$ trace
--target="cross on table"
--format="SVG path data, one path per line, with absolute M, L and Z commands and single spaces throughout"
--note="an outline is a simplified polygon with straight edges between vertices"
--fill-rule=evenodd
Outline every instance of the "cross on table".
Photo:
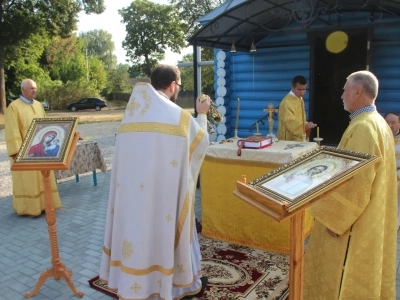
M 272 113 L 278 113 L 278 109 L 274 109 L 272 103 L 269 103 L 268 105 L 268 109 L 264 109 L 263 111 L 268 113 L 269 115 L 268 122 L 269 120 L 269 133 L 272 134 L 273 134 L 273 122 L 274 122 Z
M 284 150 L 291 149 L 297 147 L 304 147 L 304 145 L 302 144 L 288 144 L 284 149 Z

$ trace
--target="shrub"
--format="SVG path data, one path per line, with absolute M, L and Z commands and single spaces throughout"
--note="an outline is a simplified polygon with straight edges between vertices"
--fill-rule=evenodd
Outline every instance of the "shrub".
M 70 82 L 63 84 L 59 82 L 54 82 L 50 85 L 43 86 L 39 92 L 38 90 L 37 100 L 47 102 L 53 110 L 62 110 L 66 109 L 67 105 L 71 103 L 75 102 L 82 98 L 87 97 L 99 97 L 98 92 L 92 87 L 87 85 L 86 83 L 82 84 L 83 83 Z

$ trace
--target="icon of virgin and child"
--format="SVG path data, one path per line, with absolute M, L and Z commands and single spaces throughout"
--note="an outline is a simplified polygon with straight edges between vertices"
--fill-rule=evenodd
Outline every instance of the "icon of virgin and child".
M 60 139 L 56 137 L 58 136 L 57 132 L 53 130 L 49 130 L 44 133 L 39 142 L 31 146 L 28 153 L 27 157 L 57 157 L 60 149 Z

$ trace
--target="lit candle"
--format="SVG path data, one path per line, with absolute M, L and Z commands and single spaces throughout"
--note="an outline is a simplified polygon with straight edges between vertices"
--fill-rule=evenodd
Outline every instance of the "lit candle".
M 236 118 L 236 122 L 235 129 L 238 130 L 238 122 L 239 118 L 240 104 L 240 100 L 241 99 L 237 98 L 237 107 Z
M 317 127 L 317 138 L 319 138 L 319 127 Z
M 259 133 L 259 126 L 257 121 L 256 124 L 257 133 Z

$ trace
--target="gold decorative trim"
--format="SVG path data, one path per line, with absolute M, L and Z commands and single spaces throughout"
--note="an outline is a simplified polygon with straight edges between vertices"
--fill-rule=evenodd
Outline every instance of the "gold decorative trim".
M 124 259 L 129 259 L 131 256 L 133 252 L 132 243 L 126 239 L 123 241 L 122 250 L 122 255 Z
M 153 299 L 158 296 L 160 296 L 160 293 L 154 293 L 150 295 L 148 296 L 150 297 L 144 298 L 140 298 L 142 299 L 136 298 L 134 299 L 137 300 L 148 300 Z M 121 296 L 121 295 L 117 293 L 118 299 L 121 300 L 132 300 L 132 298 L 125 298 Z M 160 300 L 165 300 L 165 298 L 160 297 Z
M 140 276 L 147 275 L 151 273 L 156 271 L 161 273 L 166 276 L 174 274 L 173 273 L 173 268 L 167 269 L 159 265 L 154 265 L 145 269 L 136 269 L 128 267 L 123 265 L 121 261 L 110 260 L 110 266 L 116 267 L 120 267 L 121 271 L 127 274 Z
M 144 106 L 142 110 L 140 111 L 139 115 L 143 116 L 146 113 L 150 106 L 151 99 L 147 92 L 147 90 L 142 90 L 138 91 L 142 94 L 142 97 L 144 101 Z
M 195 209 L 196 190 L 196 185 L 194 185 L 192 193 L 192 201 L 190 217 L 191 217 L 190 222 L 191 220 L 190 227 L 190 244 L 191 244 L 193 239 L 194 233 L 194 226 L 196 226 L 195 215 L 194 211 Z M 197 177 L 198 179 L 198 175 L 197 173 Z
M 187 137 L 189 123 L 191 116 L 188 112 L 182 109 L 181 112 L 180 121 L 178 125 L 176 125 L 154 122 L 141 122 L 129 123 L 121 124 L 118 130 L 118 134 L 124 133 L 135 132 L 154 132 L 166 134 L 171 135 Z
M 200 128 L 200 130 L 195 138 L 191 144 L 190 147 L 189 162 L 191 161 L 193 152 L 194 152 L 197 147 L 203 138 L 205 134 L 205 132 L 203 128 Z
M 134 85 L 136 86 L 151 86 L 151 87 L 153 86 L 149 83 L 145 82 L 139 82 Z
M 69 117 L 67 118 L 34 118 L 26 134 L 16 158 L 14 163 L 47 163 L 51 162 L 60 163 L 65 163 L 72 141 L 73 141 L 78 122 L 78 117 Z M 59 155 L 52 157 L 29 157 L 28 155 L 31 145 L 40 131 L 45 130 L 46 128 L 60 132 L 64 133 L 63 141 L 60 145 Z
M 111 256 L 111 250 L 107 248 L 104 246 L 103 247 L 103 251 L 106 255 Z
M 327 146 L 322 146 L 268 173 L 263 175 L 243 186 L 246 187 L 239 192 L 246 194 L 248 187 L 262 194 L 262 196 L 271 199 L 278 204 L 279 209 L 284 208 L 284 211 L 289 212 L 293 211 L 305 203 L 310 201 L 335 186 L 349 179 L 362 169 L 379 160 L 377 156 L 370 154 Z M 276 191 L 275 187 L 263 186 L 269 181 L 279 176 L 284 176 L 290 172 L 295 168 L 308 164 L 319 157 L 334 160 L 341 161 L 348 160 L 350 165 L 343 170 L 337 170 L 336 174 L 330 177 L 306 191 L 298 194 L 291 198 L 289 198 L 285 195 Z M 282 210 L 276 212 L 281 215 Z M 353 166 L 350 163 L 355 163 Z
M 173 284 L 173 287 L 178 288 L 187 288 L 192 286 L 197 279 L 196 279 L 191 282 L 192 283 L 182 285 L 178 284 Z M 182 296 L 190 295 L 194 295 L 198 293 L 201 289 L 202 286 L 200 284 L 200 286 L 197 290 L 183 294 Z M 181 297 L 180 299 L 182 299 Z
M 190 201 L 189 197 L 189 193 L 187 192 L 182 209 L 178 219 L 178 223 L 176 231 L 175 238 L 174 249 L 176 249 L 178 245 L 182 232 L 185 221 L 187 218 L 189 210 Z
M 135 113 L 135 111 L 141 107 L 140 103 L 136 102 L 136 97 L 132 94 L 127 105 L 126 110 L 126 111 L 129 115 L 131 118 Z

